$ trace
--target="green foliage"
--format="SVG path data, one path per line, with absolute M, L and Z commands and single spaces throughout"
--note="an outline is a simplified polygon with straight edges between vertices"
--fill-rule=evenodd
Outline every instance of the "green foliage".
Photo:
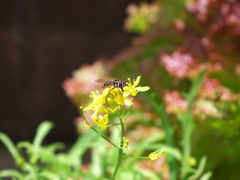
M 8 149 L 15 161 L 17 166 L 22 171 L 12 170 L 4 170 L 0 171 L 0 177 L 10 177 L 14 179 L 31 179 L 29 180 L 38 179 L 54 179 L 58 180 L 71 178 L 76 179 L 84 175 L 84 171 L 80 170 L 79 168 L 82 164 L 81 159 L 83 155 L 87 150 L 90 146 L 95 137 L 94 134 L 88 132 L 77 139 L 75 144 L 66 152 L 57 153 L 57 151 L 62 151 L 65 145 L 61 143 L 54 143 L 47 146 L 43 146 L 42 143 L 45 137 L 49 132 L 52 129 L 53 125 L 51 122 L 45 121 L 39 125 L 33 143 L 27 142 L 20 142 L 15 146 L 8 136 L 3 133 L 0 133 L 0 139 L 2 142 Z
M 109 148 L 109 143 L 103 139 L 99 139 L 97 135 L 90 130 L 79 136 L 75 143 L 67 151 L 63 151 L 64 147 L 64 143 L 55 143 L 47 145 L 48 146 L 42 144 L 45 137 L 53 127 L 53 123 L 44 120 L 38 127 L 33 143 L 27 142 L 20 142 L 15 145 L 8 136 L 3 133 L 0 133 L 0 141 L 6 146 L 13 157 L 19 170 L 9 169 L 0 171 L 0 179 L 3 178 L 10 177 L 13 179 L 45 180 L 52 179 L 56 180 L 67 179 L 79 179 L 90 180 L 94 179 L 99 180 L 104 180 L 107 172 L 112 172 L 114 167 L 108 166 L 116 162 L 116 152 L 113 148 Z M 145 179 L 158 180 L 160 177 L 149 170 L 143 171 L 137 165 L 133 165 L 135 158 L 130 158 L 126 161 L 122 163 L 123 167 L 118 174 L 118 178 L 129 178 L 138 180 Z M 153 150 L 159 146 L 158 140 L 164 139 L 162 135 L 158 134 L 157 135 L 150 137 L 143 142 L 140 147 L 134 147 L 139 151 L 135 154 L 142 154 L 146 149 Z M 82 160 L 83 156 L 90 147 L 91 149 L 91 165 L 82 164 Z M 113 139 L 118 139 L 118 130 L 113 132 Z M 169 149 L 169 153 L 175 154 L 179 153 Z M 85 166 L 88 169 L 81 168 Z

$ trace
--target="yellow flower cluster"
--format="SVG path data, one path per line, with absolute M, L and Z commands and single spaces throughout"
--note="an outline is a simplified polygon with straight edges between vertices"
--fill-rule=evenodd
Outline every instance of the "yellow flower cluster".
M 130 79 L 128 79 L 127 86 L 123 87 L 123 91 L 121 88 L 111 87 L 104 89 L 102 93 L 101 94 L 97 91 L 93 91 L 90 96 L 93 100 L 83 111 L 90 110 L 94 112 L 91 116 L 95 124 L 95 125 L 99 127 L 99 130 L 106 130 L 108 122 L 108 114 L 118 114 L 125 105 L 130 106 L 133 104 L 133 97 L 136 96 L 139 91 L 146 91 L 150 89 L 148 86 L 144 87 L 142 87 L 138 86 L 140 82 L 141 76 L 138 76 L 132 83 Z

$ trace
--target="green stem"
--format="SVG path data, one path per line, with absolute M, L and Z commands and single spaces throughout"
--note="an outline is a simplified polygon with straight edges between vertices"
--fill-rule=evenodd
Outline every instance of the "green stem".
M 99 133 L 97 129 L 92 126 L 85 115 L 85 114 L 82 108 L 80 108 L 82 115 L 86 121 L 93 131 L 94 131 L 100 136 L 111 144 L 118 149 L 122 149 L 120 148 L 115 144 L 108 139 L 106 138 L 108 137 L 106 137 L 100 133 Z M 149 159 L 148 155 L 147 157 L 143 156 L 136 156 L 124 153 L 122 153 L 123 155 L 136 158 L 143 159 Z M 122 121 L 122 123 L 114 124 L 115 125 L 122 125 L 123 123 L 125 121 Z
M 191 116 L 191 112 L 188 110 L 187 114 L 183 117 L 182 122 L 183 132 L 183 155 L 182 164 L 181 175 L 181 179 L 184 179 L 188 173 L 190 168 L 189 163 L 189 159 L 191 152 L 191 136 L 193 128 L 193 121 Z
M 205 71 L 202 71 L 198 76 L 193 83 L 190 88 L 189 93 L 184 95 L 186 97 L 184 98 L 188 100 L 188 108 L 186 113 L 183 117 L 182 115 L 181 121 L 183 130 L 183 145 L 182 143 L 183 150 L 183 154 L 181 172 L 181 179 L 186 179 L 187 174 L 191 172 L 190 171 L 189 159 L 191 155 L 191 136 L 194 128 L 194 124 L 192 114 L 192 105 L 196 96 L 198 95 L 199 87 L 202 82 L 203 79 L 205 74 Z
M 118 171 L 118 170 L 120 166 L 121 161 L 123 153 L 123 148 L 122 150 L 123 144 L 124 130 L 124 125 L 123 121 L 121 117 L 119 117 L 121 125 L 121 139 L 120 148 L 118 154 L 118 158 L 116 166 L 113 174 L 111 180 L 114 180 Z
M 160 117 L 162 121 L 162 124 L 166 134 L 166 140 L 167 144 L 171 146 L 171 147 L 175 147 L 173 141 L 173 129 L 170 124 L 166 113 L 165 110 L 164 105 L 162 103 L 158 104 L 152 94 L 151 99 L 151 103 L 152 107 L 153 107 Z M 171 156 L 167 156 L 168 162 L 169 162 L 170 170 L 170 180 L 176 180 L 177 178 L 178 167 L 177 164 L 176 160 L 172 157 Z

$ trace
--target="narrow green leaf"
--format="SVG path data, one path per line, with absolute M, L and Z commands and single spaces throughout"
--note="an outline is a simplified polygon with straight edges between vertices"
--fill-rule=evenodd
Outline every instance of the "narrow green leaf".
M 193 100 L 193 98 L 197 95 L 199 88 L 199 86 L 201 83 L 205 74 L 205 71 L 202 71 L 198 76 L 193 82 L 190 88 L 189 94 L 188 97 L 189 99 L 187 100 Z
M 0 177 L 3 178 L 8 177 L 17 178 L 21 180 L 24 179 L 24 174 L 21 173 L 16 170 L 7 169 L 9 170 L 4 170 L 0 171 Z
M 17 148 L 21 149 L 22 148 L 30 149 L 33 145 L 29 142 L 27 141 L 23 141 L 18 143 L 17 144 Z
M 38 179 L 45 178 L 47 179 L 60 180 L 59 176 L 56 174 L 52 172 L 48 171 L 43 171 L 45 172 L 42 172 L 37 175 L 38 177 Z
M 145 138 L 141 143 L 144 144 L 151 144 L 159 141 L 164 140 L 165 136 L 165 133 L 163 132 L 159 132 L 161 133 L 154 134 L 150 136 Z
M 9 137 L 5 134 L 0 132 L 0 139 L 2 142 L 6 147 L 11 154 L 14 159 L 16 163 L 16 164 L 21 165 L 24 161 L 24 159 L 17 150 L 15 146 Z
M 53 123 L 49 121 L 45 121 L 43 122 L 38 126 L 37 130 L 36 135 L 33 141 L 33 145 L 37 146 L 41 145 L 45 137 L 53 127 Z
M 86 150 L 94 144 L 94 142 L 97 142 L 94 139 L 98 136 L 90 130 L 84 134 L 80 135 L 74 144 L 70 149 L 67 154 L 68 161 L 73 164 L 73 165 L 78 166 L 81 164 L 81 157 L 86 151 Z
M 140 170 L 140 171 L 143 175 L 145 178 L 146 179 L 156 180 L 160 180 L 163 179 L 158 176 L 160 175 L 155 175 L 157 174 L 152 171 L 145 169 L 143 170 L 145 171 Z
M 195 174 L 188 178 L 188 180 L 194 180 L 200 177 L 203 172 L 207 159 L 207 157 L 205 156 L 203 156 L 200 161 L 199 165 L 195 173 Z
M 53 153 L 58 150 L 61 150 L 65 148 L 65 144 L 60 142 L 58 142 L 48 145 L 48 148 L 47 146 L 48 151 L 52 152 Z
M 185 92 L 181 92 L 181 96 L 188 101 L 189 101 L 189 95 Z
M 94 144 L 94 148 L 92 150 L 92 160 L 91 171 L 94 175 L 96 178 L 100 178 L 100 177 L 104 176 L 104 171 L 103 171 L 105 167 L 104 166 L 106 159 L 107 158 L 103 158 L 108 154 L 106 154 L 107 144 L 103 139 L 99 139 L 99 141 L 98 141 Z
M 209 180 L 212 175 L 212 172 L 210 171 L 202 175 L 200 179 L 198 180 Z
M 163 134 L 165 133 L 159 133 L 148 137 L 141 142 L 140 144 L 136 145 L 130 143 L 129 147 L 131 148 L 132 146 L 136 151 L 135 150 L 134 155 L 138 155 L 137 156 L 141 154 L 146 150 L 151 150 L 155 151 L 155 150 L 159 149 L 160 146 L 159 141 L 163 140 L 165 135 Z
M 119 170 L 119 174 L 118 178 L 120 179 L 124 179 L 125 180 L 125 179 L 138 180 L 148 179 L 153 180 L 161 180 L 161 177 L 155 173 L 149 170 L 145 169 L 143 171 L 143 169 L 136 166 L 131 165 L 131 166 L 126 168 L 126 167 L 121 168 L 120 172 Z
M 33 146 L 36 146 L 37 147 L 41 145 L 44 139 L 49 132 L 53 127 L 53 123 L 48 121 L 45 121 L 43 122 L 38 126 L 37 131 L 35 137 L 33 141 Z M 38 159 L 37 155 L 35 151 L 32 151 L 32 155 L 30 161 L 32 161 L 30 162 L 34 164 L 36 163 Z

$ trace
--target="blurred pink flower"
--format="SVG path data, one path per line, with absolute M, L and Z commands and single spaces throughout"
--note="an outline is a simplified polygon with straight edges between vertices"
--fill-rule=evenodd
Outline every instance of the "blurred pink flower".
M 189 53 L 184 54 L 179 52 L 175 52 L 171 55 L 163 54 L 160 60 L 160 61 L 168 72 L 169 72 L 169 74 L 176 77 L 180 79 L 182 79 L 188 76 L 192 76 L 193 72 L 192 70 L 198 74 L 198 65 L 197 61 L 193 58 L 191 54 Z
M 63 83 L 62 86 L 66 93 L 66 94 L 69 98 L 73 97 L 73 96 L 81 91 L 81 84 L 77 81 L 71 78 L 67 78 Z
M 72 76 L 72 78 L 67 78 L 62 84 L 62 86 L 66 93 L 69 98 L 72 98 L 77 95 L 82 94 L 88 94 L 94 89 L 101 87 L 98 83 L 95 82 L 97 79 L 102 78 L 107 75 L 104 66 L 104 62 L 100 61 L 96 61 L 91 65 L 83 65 L 77 70 L 73 71 Z
M 174 113 L 184 111 L 186 111 L 188 104 L 187 100 L 186 100 L 182 97 L 181 96 L 179 92 L 177 91 L 166 91 L 164 94 L 163 100 L 166 106 L 166 112 L 169 113 Z
M 204 80 L 200 88 L 200 90 L 199 92 L 201 97 L 207 99 L 216 100 L 214 99 L 220 98 L 220 100 L 226 100 L 230 101 L 235 100 L 237 99 L 238 95 L 231 92 L 231 90 L 223 86 L 218 79 L 214 78 L 215 79 L 204 79 Z
M 208 3 L 209 5 L 209 0 L 197 0 L 193 3 L 189 4 L 187 4 L 187 8 L 189 12 L 196 14 L 198 19 L 201 21 L 203 21 L 206 19 L 207 7 Z
M 203 121 L 207 116 L 208 116 L 221 118 L 222 116 L 222 115 L 216 107 L 213 101 L 212 100 L 208 100 L 201 98 L 200 98 L 196 100 L 194 106 L 192 113 L 199 116 Z
M 185 27 L 185 22 L 181 19 L 175 19 L 173 22 L 173 27 L 178 31 L 183 31 Z
M 210 34 L 214 34 L 218 32 L 223 31 L 227 34 L 232 35 L 230 36 L 235 36 L 240 34 L 240 3 L 232 0 L 224 0 L 220 1 L 214 0 L 196 0 L 192 2 L 187 4 L 187 8 L 189 12 L 193 14 L 196 18 L 198 20 L 206 25 L 207 25 L 206 30 L 209 29 Z M 218 12 L 214 14 L 213 12 Z
M 207 71 L 208 73 L 217 72 L 221 70 L 222 70 L 222 64 L 217 62 L 218 63 L 214 63 L 208 64 L 206 65 L 207 69 Z

